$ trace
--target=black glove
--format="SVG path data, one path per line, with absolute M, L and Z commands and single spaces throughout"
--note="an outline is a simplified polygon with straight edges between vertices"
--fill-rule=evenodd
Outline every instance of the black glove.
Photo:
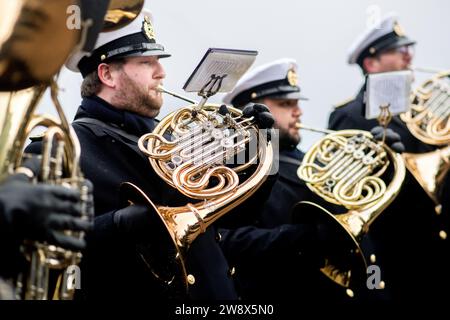
M 385 143 L 394 151 L 398 153 L 401 153 L 405 151 L 405 147 L 401 141 L 401 139 L 400 135 L 388 127 L 386 131 Z M 382 141 L 384 132 L 384 128 L 381 126 L 377 126 L 373 128 L 370 131 L 373 136 L 375 140 Z
M 87 218 L 88 221 L 93 221 L 94 217 L 94 206 L 93 185 L 91 181 L 84 178 L 81 184 L 82 188 L 86 188 L 85 192 L 86 194 L 84 199 L 85 207 L 82 209 Z M 40 155 L 32 154 L 27 154 L 26 157 L 21 166 L 23 168 L 30 169 L 33 176 L 39 178 L 41 167 L 42 158 Z M 28 182 L 30 177 L 25 174 L 17 174 L 12 178 L 15 180 Z
M 11 177 L 0 186 L 0 214 L 4 224 L 1 228 L 8 230 L 15 239 L 19 241 L 26 239 L 40 241 L 45 241 L 68 249 L 77 250 L 82 250 L 85 246 L 85 241 L 76 237 L 69 236 L 63 233 L 62 230 L 87 231 L 91 228 L 92 223 L 81 219 L 81 205 L 79 202 L 80 196 L 78 191 L 59 186 L 55 186 L 44 184 L 33 184 L 23 181 L 23 175 L 19 174 Z
M 255 120 L 257 124 L 260 129 L 269 129 L 273 127 L 275 121 L 269 109 L 264 104 L 254 103 L 248 103 L 244 108 L 242 112 L 244 117 L 254 117 Z
M 137 241 L 143 240 L 146 236 L 150 236 L 151 220 L 149 210 L 146 206 L 140 205 L 131 205 L 119 210 L 114 213 L 114 222 L 119 232 L 128 236 Z

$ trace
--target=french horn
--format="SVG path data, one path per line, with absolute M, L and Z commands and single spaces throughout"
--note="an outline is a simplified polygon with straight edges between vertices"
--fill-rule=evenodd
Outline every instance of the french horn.
M 435 75 L 430 79 L 426 80 L 422 85 L 414 90 L 411 96 L 411 107 L 407 112 L 401 115 L 401 118 L 406 124 L 411 133 L 417 138 L 425 143 L 433 145 L 445 145 L 450 143 L 450 70 L 441 72 Z
M 200 109 L 198 103 L 193 103 L 173 112 L 162 119 L 153 132 L 139 138 L 139 148 L 148 157 L 151 167 L 167 184 L 186 197 L 186 204 L 174 207 L 164 206 L 156 203 L 135 185 L 128 183 L 122 184 L 122 194 L 132 203 L 145 204 L 150 208 L 154 230 L 154 246 L 142 256 L 156 278 L 160 280 L 177 292 L 185 292 L 195 281 L 194 275 L 189 274 L 186 265 L 186 255 L 191 244 L 215 221 L 250 197 L 266 179 L 271 170 L 273 155 L 272 146 L 266 135 L 260 133 L 252 118 L 245 118 L 239 109 L 224 105 L 204 104 Z M 190 100 L 161 88 L 160 90 L 188 101 Z
M 409 111 L 401 115 L 401 119 L 405 122 L 410 132 L 417 138 L 423 142 L 429 144 L 439 146 L 437 150 L 423 154 L 404 153 L 403 156 L 408 169 L 433 201 L 435 204 L 435 210 L 439 214 L 441 210 L 441 190 L 446 176 L 450 168 L 450 71 L 444 71 L 436 74 L 431 78 L 427 80 L 411 94 L 411 107 Z
M 341 247 L 326 259 L 325 265 L 321 269 L 322 273 L 335 282 L 347 289 L 347 294 L 352 295 L 351 287 L 359 280 L 366 275 L 367 263 L 360 246 L 362 238 L 368 231 L 370 226 L 383 211 L 395 198 L 399 192 L 405 176 L 405 166 L 402 157 L 381 142 L 375 140 L 370 132 L 359 130 L 344 130 L 340 131 L 322 130 L 310 128 L 298 123 L 297 127 L 327 133 L 327 135 L 315 143 L 305 155 L 297 172 L 300 179 L 304 181 L 310 190 L 329 203 L 345 209 L 345 213 L 332 212 L 315 203 L 305 201 L 296 205 L 293 212 L 295 221 L 328 225 L 330 230 L 335 230 L 337 238 Z M 388 185 L 384 180 L 390 180 Z

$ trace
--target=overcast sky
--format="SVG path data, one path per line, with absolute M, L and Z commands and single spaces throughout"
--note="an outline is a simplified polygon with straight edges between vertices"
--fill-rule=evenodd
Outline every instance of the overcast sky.
M 329 0 L 302 1 L 284 0 L 271 1 L 265 0 L 197 0 L 181 1 L 155 0 L 146 2 L 153 14 L 154 25 L 158 42 L 164 45 L 173 57 L 162 60 L 167 74 L 165 85 L 168 89 L 182 93 L 182 86 L 208 48 L 215 47 L 258 50 L 259 54 L 253 67 L 284 57 L 295 58 L 299 64 L 299 84 L 303 92 L 310 100 L 302 103 L 303 114 L 302 121 L 306 124 L 324 128 L 333 105 L 356 94 L 361 84 L 362 77 L 358 67 L 346 65 L 348 47 L 378 12 L 384 14 L 394 10 L 399 16 L 399 21 L 407 35 L 418 41 L 414 62 L 416 66 L 438 69 L 450 69 L 450 1 L 444 0 L 411 1 L 403 0 L 384 0 L 378 1 L 356 0 L 335 1 Z M 81 100 L 79 90 L 82 76 L 63 69 L 59 82 L 62 89 L 60 99 L 71 120 Z M 160 117 L 186 103 L 167 96 Z M 306 150 L 320 136 L 304 132 L 301 148 Z M 40 111 L 53 113 L 50 100 L 47 95 L 41 104 Z M 429 74 L 417 74 L 415 86 Z M 211 102 L 219 102 L 222 96 L 212 97 Z

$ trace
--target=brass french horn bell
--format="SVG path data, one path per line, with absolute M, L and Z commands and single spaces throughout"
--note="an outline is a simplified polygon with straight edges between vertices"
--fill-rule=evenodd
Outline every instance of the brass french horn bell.
M 442 193 L 442 189 L 447 175 L 450 169 L 450 145 L 430 152 L 421 154 L 403 153 L 403 157 L 405 161 L 406 166 L 408 169 L 435 204 L 435 210 L 437 214 L 441 214 Z

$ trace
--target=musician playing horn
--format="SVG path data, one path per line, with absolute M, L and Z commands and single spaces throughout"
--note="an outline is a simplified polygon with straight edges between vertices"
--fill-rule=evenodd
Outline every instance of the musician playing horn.
M 377 260 L 384 260 L 385 264 L 384 272 L 387 286 L 391 289 L 394 301 L 409 301 L 416 298 L 422 292 L 436 291 L 431 287 L 441 282 L 442 278 L 438 276 L 439 280 L 433 281 L 410 281 L 417 275 L 415 269 L 434 276 L 440 274 L 438 270 L 443 261 L 436 260 L 439 253 L 437 249 L 442 241 L 439 237 L 439 230 L 446 229 L 443 215 L 438 216 L 434 211 L 434 206 L 420 186 L 408 171 L 400 194 L 372 229 L 371 234 L 377 246 Z M 414 57 L 414 47 L 416 42 L 406 35 L 395 14 L 391 13 L 381 19 L 380 23 L 366 29 L 353 43 L 349 49 L 348 56 L 348 63 L 358 65 L 364 75 L 385 72 L 406 70 L 410 68 Z M 370 130 L 377 125 L 377 120 L 367 120 L 364 116 L 366 103 L 365 96 L 366 89 L 364 84 L 355 98 L 346 101 L 336 106 L 330 115 L 328 127 L 333 130 L 354 129 Z M 406 152 L 421 153 L 432 151 L 433 147 L 425 144 L 413 136 L 399 116 L 394 116 L 388 126 L 400 135 Z M 412 269 L 403 267 L 406 261 L 416 266 Z M 426 246 L 429 250 L 417 252 L 419 246 Z M 400 237 L 399 229 L 403 230 Z
M 73 125 L 80 139 L 82 151 L 81 166 L 87 177 L 93 181 L 96 217 L 93 235 L 90 239 L 86 256 L 87 283 L 85 292 L 88 299 L 142 299 L 171 297 L 210 300 L 238 299 L 226 260 L 218 244 L 217 234 L 213 226 L 206 229 L 193 243 L 189 249 L 186 263 L 188 288 L 187 292 L 171 292 L 170 280 L 163 282 L 153 272 L 154 261 L 148 261 L 136 252 L 138 247 L 143 250 L 150 246 L 161 246 L 161 255 L 166 249 L 159 242 L 152 242 L 150 215 L 146 207 L 138 204 L 128 206 L 121 201 L 119 190 L 122 183 L 130 182 L 140 187 L 150 199 L 161 205 L 174 206 L 185 200 L 183 196 L 158 176 L 138 147 L 138 138 L 153 131 L 158 122 L 155 118 L 160 112 L 163 102 L 163 96 L 159 88 L 166 76 L 161 59 L 171 56 L 157 40 L 150 11 L 144 8 L 139 16 L 124 28 L 110 32 L 102 32 L 91 55 L 75 55 L 66 63 L 69 69 L 80 72 L 84 79 L 81 88 L 82 101 L 75 117 Z
M 322 226 L 302 225 L 291 224 L 291 212 L 294 205 L 300 201 L 308 200 L 318 202 L 318 199 L 296 175 L 304 154 L 297 147 L 301 139 L 298 127 L 302 113 L 299 103 L 307 100 L 300 92 L 298 81 L 298 66 L 296 60 L 289 58 L 284 58 L 257 67 L 243 76 L 232 91 L 224 97 L 224 101 L 240 108 L 249 102 L 262 103 L 268 106 L 275 119 L 275 127 L 279 133 L 279 170 L 279 176 L 260 216 L 253 226 L 221 231 L 222 239 L 221 243 L 231 263 L 236 266 L 236 274 L 240 284 L 242 298 L 253 299 L 291 300 L 295 297 L 299 301 L 319 301 L 330 300 L 337 302 L 349 299 L 344 290 L 331 282 L 320 274 L 319 269 L 327 253 L 333 250 L 333 246 L 339 247 L 331 233 Z M 402 147 L 394 133 L 389 131 L 389 143 Z M 288 291 L 287 286 L 293 288 Z M 289 292 L 295 292 L 294 296 Z
M 6 66 L 0 72 L 0 91 L 15 90 L 38 84 L 47 84 L 61 66 L 69 53 L 77 45 L 87 52 L 91 49 L 90 45 L 95 42 L 103 22 L 109 1 L 105 0 L 92 1 L 81 0 L 49 4 L 45 1 L 10 1 L 3 3 L 0 7 L 5 16 L 17 17 L 13 21 L 15 27 L 6 38 L 0 38 L 0 62 Z M 60 185 L 52 185 L 45 183 L 32 183 L 40 174 L 40 159 L 34 157 L 24 162 L 23 166 L 17 169 L 16 173 L 8 176 L 4 171 L 0 179 L 0 252 L 2 252 L 2 261 L 0 265 L 0 300 L 21 298 L 18 292 L 13 291 L 18 274 L 24 272 L 29 264 L 20 250 L 24 240 L 46 243 L 70 250 L 79 251 L 85 248 L 87 241 L 74 234 L 67 233 L 63 231 L 89 231 L 93 226 L 92 222 L 81 219 L 82 212 L 80 192 Z M 68 3 L 81 6 L 82 30 L 68 31 L 65 20 Z M 38 29 L 31 23 L 32 17 L 40 17 Z M 92 208 L 92 191 L 90 187 L 87 207 Z M 2 105 L 2 113 L 7 112 L 7 105 Z M 21 8 L 20 12 L 12 11 L 14 7 Z M 61 48 L 55 49 L 55 45 L 60 45 L 64 42 Z M 60 27 L 59 32 L 55 32 L 54 27 Z M 48 60 L 50 50 L 52 62 Z M 87 182 L 85 186 L 89 187 L 91 183 Z M 53 32 L 51 39 L 48 32 Z M 13 112 L 15 106 L 11 105 Z

